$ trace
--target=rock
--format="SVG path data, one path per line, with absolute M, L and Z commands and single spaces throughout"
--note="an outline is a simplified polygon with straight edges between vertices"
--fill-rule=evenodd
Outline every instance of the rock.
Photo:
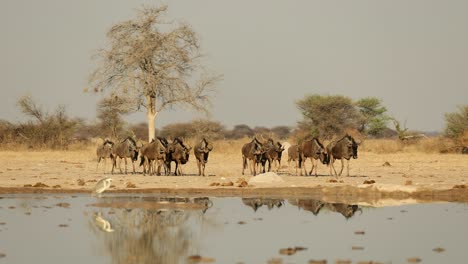
M 79 179 L 78 178 L 77 183 L 79 186 L 84 186 L 85 185 L 85 181 L 83 179 Z
M 49 186 L 41 182 L 37 182 L 36 184 L 31 187 L 49 187 Z
M 273 172 L 268 172 L 266 173 L 257 175 L 257 176 L 251 178 L 248 182 L 249 185 L 255 185 L 268 184 L 272 184 L 283 183 L 284 181 L 282 177 Z
M 239 183 L 238 183 L 237 187 L 242 187 L 240 188 L 244 187 L 247 187 L 248 186 L 248 182 L 247 181 L 243 181 Z

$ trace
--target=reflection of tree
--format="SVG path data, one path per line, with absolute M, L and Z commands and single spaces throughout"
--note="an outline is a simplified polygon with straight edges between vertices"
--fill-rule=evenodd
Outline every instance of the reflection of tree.
M 262 198 L 261 198 L 242 198 L 242 202 L 246 205 L 254 209 L 255 212 L 261 207 L 264 205 L 270 210 L 274 208 L 275 207 L 279 208 L 283 205 L 284 201 L 283 199 Z
M 339 213 L 343 215 L 347 219 L 351 218 L 359 210 L 362 214 L 362 209 L 358 205 L 354 205 L 341 203 L 327 203 L 319 200 L 307 199 L 297 199 L 293 200 L 289 200 L 289 203 L 296 206 L 300 208 L 311 212 L 315 215 L 318 215 L 320 211 L 324 208 L 330 211 Z
M 112 257 L 112 263 L 185 263 L 188 256 L 197 252 L 197 243 L 200 233 L 200 228 L 203 216 L 203 210 L 198 207 L 195 209 L 171 209 L 169 204 L 194 203 L 188 199 L 180 199 L 172 201 L 166 199 L 164 202 L 170 202 L 164 209 L 150 209 L 136 208 L 130 209 L 118 208 L 114 208 L 108 211 L 103 218 L 111 223 L 112 227 L 115 231 L 111 233 L 104 232 L 95 225 L 91 219 L 90 223 L 90 227 L 93 232 L 103 244 L 105 251 Z M 146 202 L 155 204 L 154 200 Z

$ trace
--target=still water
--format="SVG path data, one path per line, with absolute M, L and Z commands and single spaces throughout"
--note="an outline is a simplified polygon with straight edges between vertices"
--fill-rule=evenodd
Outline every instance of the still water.
M 312 260 L 325 260 L 329 263 L 345 260 L 355 263 L 370 261 L 382 263 L 454 263 L 468 263 L 468 205 L 453 203 L 420 204 L 377 208 L 350 204 L 325 203 L 321 201 L 304 199 L 222 198 L 193 197 L 185 198 L 105 194 L 102 198 L 83 195 L 15 195 L 0 197 L 0 263 L 308 263 Z M 300 250 L 281 250 L 296 247 Z

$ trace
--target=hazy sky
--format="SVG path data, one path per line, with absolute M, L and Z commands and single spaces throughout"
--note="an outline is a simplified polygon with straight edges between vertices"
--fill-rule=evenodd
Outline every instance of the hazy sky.
M 335 1 L 295 1 L 209 0 L 183 1 L 169 1 L 168 18 L 185 21 L 191 24 L 200 37 L 204 58 L 203 63 L 207 68 L 224 75 L 213 98 L 212 118 L 230 126 L 243 123 L 253 126 L 295 125 L 301 116 L 294 102 L 308 94 L 340 94 L 356 99 L 367 96 L 374 96 L 382 99 L 390 114 L 407 123 L 408 128 L 428 131 L 441 130 L 444 125 L 444 113 L 455 111 L 457 106 L 468 102 L 468 1 L 447 0 Z M 105 33 L 115 23 L 132 18 L 142 3 L 162 3 L 153 1 L 105 0 L 82 0 L 78 1 L 52 0 L 1 0 L 0 5 L 0 85 L 2 93 L 0 100 L 0 118 L 12 121 L 24 120 L 15 103 L 20 96 L 29 94 L 51 111 L 59 104 L 65 104 L 70 115 L 95 120 L 97 95 L 83 93 L 89 75 L 95 67 L 92 55 L 106 44 Z M 186 121 L 199 116 L 188 110 L 175 110 L 160 113 L 157 122 L 158 127 L 173 122 Z M 145 121 L 145 114 L 137 113 L 127 119 L 133 122 Z

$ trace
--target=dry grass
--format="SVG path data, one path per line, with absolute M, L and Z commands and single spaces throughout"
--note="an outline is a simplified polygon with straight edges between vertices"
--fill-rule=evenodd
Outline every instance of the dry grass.
M 362 141 L 359 147 L 359 152 L 368 152 L 380 154 L 403 153 L 415 153 L 419 152 L 424 153 L 457 153 L 459 150 L 459 144 L 449 138 L 441 137 L 434 137 L 432 138 L 423 138 L 418 140 L 408 141 L 402 141 L 398 139 L 370 139 Z M 88 151 L 92 152 L 93 158 L 96 149 L 99 144 L 97 143 L 76 143 L 70 144 L 65 150 L 51 150 L 46 147 L 40 148 L 32 148 L 25 144 L 19 143 L 9 143 L 0 145 L 0 151 L 10 151 L 45 152 L 51 151 L 56 152 L 65 151 L 80 151 L 78 152 Z M 241 149 L 244 144 L 250 142 L 251 138 L 243 138 L 236 140 L 218 140 L 213 142 L 213 145 L 216 150 L 222 151 L 223 155 L 230 156 L 241 156 Z M 194 146 L 198 143 L 198 139 L 187 139 L 186 142 L 188 146 Z M 279 141 L 281 142 L 288 141 L 291 145 L 296 143 L 294 139 L 293 139 Z M 330 142 L 326 140 L 322 142 L 325 146 Z M 146 141 L 139 141 L 139 144 L 144 144 Z
M 360 147 L 360 151 L 372 152 L 381 154 L 390 153 L 412 153 L 416 152 L 427 153 L 452 153 L 457 151 L 457 147 L 455 142 L 450 139 L 442 137 L 436 137 L 432 138 L 423 138 L 418 140 L 408 141 L 402 141 L 398 139 L 375 139 L 365 140 Z

